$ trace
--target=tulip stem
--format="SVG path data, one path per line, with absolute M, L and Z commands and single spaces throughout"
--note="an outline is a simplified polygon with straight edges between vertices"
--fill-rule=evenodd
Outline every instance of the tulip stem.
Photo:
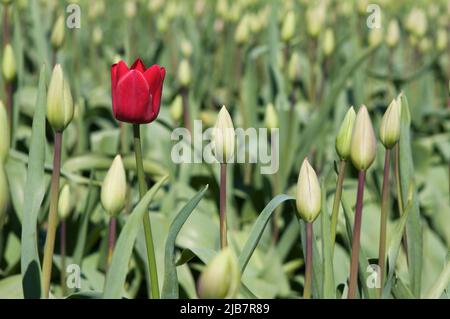
M 62 132 L 55 132 L 54 147 L 53 170 L 51 180 L 50 203 L 47 233 L 45 244 L 43 262 L 43 281 L 44 297 L 48 299 L 49 295 L 53 256 L 55 240 L 58 215 L 57 216 L 58 207 L 59 185 L 61 158 L 61 152 Z
M 226 209 L 226 191 L 227 183 L 226 179 L 227 179 L 227 163 L 221 163 L 220 166 L 220 244 L 222 249 L 227 248 L 227 230 Z
M 151 224 L 150 220 L 149 213 L 145 214 L 143 219 L 146 244 L 147 252 L 148 264 L 150 277 L 151 291 L 151 296 L 155 299 L 160 299 L 158 280 L 157 269 L 154 246 L 152 235 Z M 134 142 L 134 147 L 136 160 L 136 164 L 139 187 L 140 199 L 144 196 L 147 190 L 147 186 L 145 180 L 143 165 L 142 152 L 141 145 L 140 132 L 140 128 L 138 124 L 133 124 Z
M 394 169 L 396 182 L 397 196 L 397 202 L 400 214 L 400 216 L 403 216 L 404 211 L 403 198 L 401 187 L 400 174 L 399 151 L 399 144 L 397 143 L 394 147 Z M 402 239 L 403 247 L 403 248 L 407 258 L 406 259 L 408 263 L 408 258 L 407 239 L 406 230 L 405 228 Z
M 10 32 L 9 23 L 9 15 L 8 11 L 9 7 L 9 4 L 5 4 L 3 8 L 3 38 L 3 48 L 8 44 L 10 40 L 9 39 Z
M 10 131 L 10 140 L 14 142 L 13 134 L 14 136 L 13 119 L 13 86 L 11 82 L 7 82 L 6 84 L 5 82 L 6 100 L 6 106 Z
M 391 149 L 386 149 L 385 157 L 383 182 L 382 191 L 381 217 L 380 222 L 380 228 L 379 251 L 379 259 L 378 257 L 379 265 L 379 281 L 380 287 L 378 287 L 378 297 L 381 298 L 384 279 L 385 260 L 386 242 L 386 237 L 387 221 L 389 205 L 389 196 L 390 188 L 389 181 L 390 159 Z
M 305 276 L 305 280 L 303 296 L 304 299 L 310 299 L 311 295 L 312 275 L 312 267 L 313 261 L 312 256 L 313 252 L 312 252 L 313 230 L 313 223 L 311 222 L 307 222 L 305 223 L 306 233 L 306 255 Z
M 107 263 L 107 267 L 108 269 L 111 262 L 111 261 L 114 249 L 116 238 L 117 219 L 115 217 L 111 217 L 109 223 L 109 227 L 108 246 L 108 252 Z
M 340 160 L 339 167 L 338 178 L 336 184 L 336 190 L 333 205 L 332 211 L 331 228 L 331 234 L 332 252 L 334 252 L 335 243 L 337 226 L 339 210 L 340 206 L 344 178 L 345 174 L 346 166 L 346 161 L 344 160 Z
M 361 225 L 362 217 L 363 199 L 365 179 L 366 172 L 364 170 L 360 170 L 358 178 L 358 185 L 356 206 L 352 240 L 351 264 L 350 273 L 349 287 L 348 294 L 348 299 L 354 299 L 357 285 L 358 273 L 359 252 L 360 248 L 360 241 Z
M 60 226 L 60 245 L 61 265 L 61 270 L 60 274 L 61 280 L 61 287 L 62 295 L 63 297 L 66 293 L 65 275 L 66 267 L 66 221 L 62 219 Z

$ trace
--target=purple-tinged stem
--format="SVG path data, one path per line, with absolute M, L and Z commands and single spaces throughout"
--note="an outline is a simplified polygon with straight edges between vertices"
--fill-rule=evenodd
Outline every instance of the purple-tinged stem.
M 60 224 L 60 245 L 61 265 L 61 285 L 62 295 L 64 296 L 66 293 L 65 272 L 66 270 L 66 221 L 62 220 Z
M 116 238 L 117 219 L 115 217 L 111 217 L 109 223 L 109 227 L 108 246 L 108 250 L 107 267 L 109 268 L 111 261 L 114 249 Z
M 227 163 L 221 163 L 220 166 L 220 241 L 221 249 L 227 248 L 227 229 L 226 202 L 227 172 L 226 167 L 227 169 Z
M 306 233 L 306 254 L 305 277 L 305 282 L 303 296 L 304 299 L 308 299 L 311 297 L 312 275 L 312 268 L 313 260 L 312 256 L 313 252 L 312 250 L 313 232 L 313 223 L 311 222 L 307 222 L 305 223 Z

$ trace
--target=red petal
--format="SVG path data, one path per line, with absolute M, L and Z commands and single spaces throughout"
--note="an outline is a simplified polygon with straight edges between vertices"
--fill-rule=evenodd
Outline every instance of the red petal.
M 160 73 L 161 79 L 159 85 L 155 91 L 153 91 L 152 98 L 152 105 L 155 119 L 158 115 L 160 110 L 161 99 L 163 86 L 165 75 L 165 69 L 164 67 L 160 67 Z
M 113 110 L 115 113 L 116 103 L 116 91 L 117 83 L 122 76 L 126 74 L 129 70 L 125 62 L 123 61 L 119 61 L 119 62 L 112 65 L 111 68 L 111 88 L 112 100 Z
M 144 73 L 146 70 L 145 64 L 143 62 L 139 57 L 133 64 L 130 69 L 134 69 L 140 71 L 142 73 Z
M 121 121 L 137 124 L 149 123 L 153 119 L 152 99 L 147 82 L 141 73 L 135 70 L 130 70 L 130 72 L 120 79 L 117 85 L 116 92 L 116 109 L 114 110 L 114 114 L 117 119 Z

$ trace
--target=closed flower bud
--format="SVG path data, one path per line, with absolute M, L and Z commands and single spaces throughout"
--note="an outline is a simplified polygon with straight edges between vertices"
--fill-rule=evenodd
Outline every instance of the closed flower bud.
M 206 267 L 199 278 L 198 287 L 198 297 L 201 299 L 226 299 L 235 298 L 239 292 L 241 276 L 237 260 L 230 248 L 228 247 L 218 253 Z
M 103 34 L 102 30 L 99 26 L 95 26 L 92 32 L 92 38 L 93 42 L 95 45 L 99 45 L 101 43 L 103 38 Z
M 380 126 L 380 139 L 383 144 L 387 149 L 391 149 L 398 141 L 400 137 L 400 130 L 401 108 L 401 103 L 400 98 L 395 98 L 397 99 L 393 99 L 382 118 Z
M 312 222 L 316 219 L 320 212 L 321 208 L 321 191 L 318 179 L 316 173 L 306 158 L 305 158 L 302 164 L 299 175 L 297 184 L 296 197 L 296 201 L 297 211 L 300 217 L 306 222 Z
M 284 19 L 281 32 L 281 37 L 283 41 L 288 42 L 294 37 L 295 31 L 295 16 L 293 11 L 289 11 Z
M 373 162 L 375 158 L 376 152 L 376 140 L 371 120 L 368 112 L 366 106 L 362 105 L 356 117 L 354 129 L 353 130 L 351 146 L 351 159 L 355 167 L 359 170 L 367 170 Z
M 240 21 L 236 29 L 235 34 L 235 40 L 237 44 L 241 46 L 248 42 L 250 34 L 248 19 L 248 15 L 245 15 Z
M 183 113 L 182 99 L 181 95 L 177 95 L 173 101 L 170 107 L 170 115 L 174 122 L 179 122 Z
M 64 130 L 72 120 L 74 112 L 74 107 L 69 85 L 64 76 L 61 66 L 58 63 L 54 68 L 48 89 L 47 100 L 47 119 L 54 130 L 60 132 Z
M 343 160 L 348 160 L 350 156 L 351 144 L 353 130 L 356 117 L 356 114 L 354 110 L 353 105 L 347 112 L 341 125 L 337 135 L 335 145 L 338 156 Z
M 133 0 L 129 0 L 124 3 L 124 8 L 125 16 L 129 19 L 135 17 L 137 9 L 136 4 L 137 3 Z
M 269 103 L 266 108 L 265 115 L 265 124 L 266 128 L 271 129 L 280 127 L 279 126 L 278 114 L 277 111 L 272 103 Z
M 325 32 L 323 42 L 323 49 L 325 56 L 329 56 L 333 53 L 335 46 L 335 41 L 334 34 L 332 30 L 332 29 L 329 28 L 325 30 Z
M 390 21 L 388 27 L 385 41 L 386 41 L 387 46 L 391 48 L 395 47 L 397 45 L 400 38 L 400 30 L 398 22 L 396 19 Z
M 300 56 L 298 52 L 294 52 L 291 56 L 289 61 L 288 68 L 288 77 L 291 82 L 296 82 L 300 80 L 300 71 L 301 67 Z
M 235 142 L 235 133 L 233 123 L 231 118 L 225 106 L 223 106 L 218 115 L 213 132 L 212 139 L 214 154 L 218 162 L 223 163 L 229 162 L 232 158 L 234 154 Z
M 432 44 L 429 38 L 428 37 L 424 37 L 420 40 L 419 44 L 419 48 L 420 52 L 424 54 L 428 52 L 431 49 L 432 45 Z
M 0 144 L 0 166 L 4 163 L 9 152 L 10 144 L 10 133 L 8 121 L 8 117 L 6 109 L 1 100 L 0 102 L 0 137 L 1 135 Z
M 180 62 L 180 63 L 178 71 L 178 79 L 180 83 L 183 87 L 186 87 L 190 85 L 191 81 L 191 69 L 188 60 L 184 59 Z
M 61 220 L 64 220 L 70 215 L 72 207 L 71 199 L 70 188 L 69 184 L 65 184 L 62 189 L 59 196 L 58 203 L 58 215 Z
M 9 193 L 7 180 L 3 165 L 0 165 L 0 230 L 1 230 L 7 219 L 7 209 L 9 201 Z
M 16 66 L 15 62 L 14 53 L 11 45 L 8 43 L 5 47 L 3 52 L 2 69 L 2 73 L 4 78 L 6 82 L 11 82 L 15 79 L 16 73 Z
M 378 46 L 383 40 L 383 32 L 381 28 L 372 28 L 369 33 L 369 37 L 368 41 L 370 46 L 373 47 Z
M 436 48 L 440 51 L 442 51 L 446 49 L 447 48 L 448 38 L 448 34 L 446 30 L 441 28 L 437 31 L 436 44 Z
M 186 58 L 187 58 L 191 57 L 193 50 L 191 42 L 186 39 L 183 39 L 180 44 L 180 47 L 182 55 Z
M 325 22 L 326 9 L 325 5 L 322 1 L 320 4 L 315 7 L 309 8 L 306 12 L 306 19 L 307 31 L 310 37 L 316 38 L 322 30 L 324 22 Z
M 151 13 L 155 13 L 161 10 L 162 7 L 164 3 L 164 0 L 149 0 L 148 3 L 148 8 Z
M 63 45 L 65 36 L 65 18 L 63 14 L 57 18 L 57 19 L 53 27 L 53 29 L 51 35 L 51 44 L 54 49 L 59 49 Z
M 416 36 L 420 38 L 421 37 L 426 34 L 427 26 L 427 19 L 424 11 L 420 9 L 416 8 L 413 8 L 407 17 L 407 19 L 405 25 L 407 29 L 408 30 Z
M 126 194 L 126 181 L 125 172 L 121 156 L 117 155 L 114 159 L 112 164 L 103 182 L 101 189 L 101 202 L 105 210 L 109 215 L 113 216 L 117 216 L 123 208 L 125 204 Z

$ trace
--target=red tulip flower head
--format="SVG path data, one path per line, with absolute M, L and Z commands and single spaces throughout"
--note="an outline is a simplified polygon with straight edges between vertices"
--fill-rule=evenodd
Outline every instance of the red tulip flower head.
M 113 112 L 116 119 L 120 121 L 136 124 L 140 124 L 149 123 L 156 119 L 159 113 L 163 84 L 165 76 L 165 68 L 158 65 L 154 65 L 147 69 L 141 59 L 137 59 L 129 69 L 124 61 L 120 61 L 111 67 L 111 84 Z

